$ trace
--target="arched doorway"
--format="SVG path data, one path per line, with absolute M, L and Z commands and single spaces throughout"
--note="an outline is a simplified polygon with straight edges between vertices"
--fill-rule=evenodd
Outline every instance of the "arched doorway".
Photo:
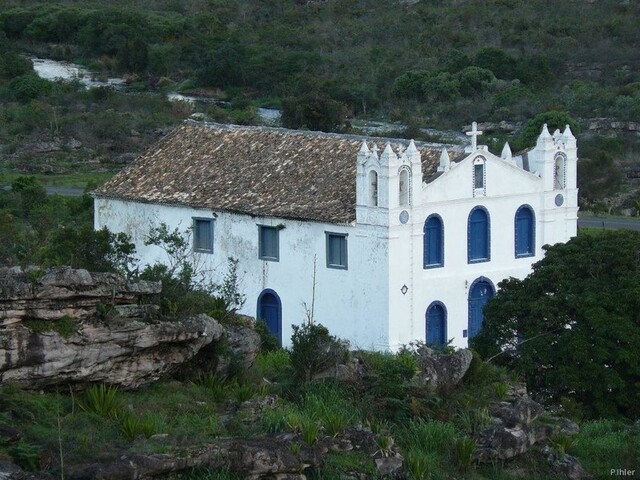
M 265 322 L 269 332 L 277 339 L 279 344 L 282 344 L 282 312 L 280 299 L 276 292 L 270 289 L 264 289 L 258 297 L 256 318 Z
M 484 277 L 480 277 L 473 282 L 469 291 L 468 304 L 468 338 L 474 337 L 481 329 L 484 318 L 483 309 L 488 300 L 494 296 L 495 290 L 491 281 Z
M 446 327 L 446 310 L 444 306 L 440 301 L 431 303 L 426 312 L 426 343 L 430 345 L 445 345 L 447 341 L 446 334 L 447 336 Z

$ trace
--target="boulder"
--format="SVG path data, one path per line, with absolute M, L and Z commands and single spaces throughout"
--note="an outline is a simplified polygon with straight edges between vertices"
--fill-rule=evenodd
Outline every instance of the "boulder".
M 420 374 L 418 376 L 422 383 L 431 385 L 437 389 L 447 390 L 458 384 L 465 374 L 469 367 L 473 356 L 471 351 L 467 349 L 461 349 L 451 354 L 440 353 L 422 344 L 418 349 Z
M 548 416 L 542 417 L 544 410 L 542 406 L 527 396 L 526 389 L 523 384 L 515 384 L 508 387 L 507 401 L 493 402 L 488 409 L 491 420 L 488 427 L 478 433 L 475 460 L 481 462 L 493 462 L 497 460 L 505 460 L 527 452 L 533 445 L 547 442 L 552 435 L 559 433 L 570 435 L 576 434 L 579 430 L 576 424 L 567 419 Z

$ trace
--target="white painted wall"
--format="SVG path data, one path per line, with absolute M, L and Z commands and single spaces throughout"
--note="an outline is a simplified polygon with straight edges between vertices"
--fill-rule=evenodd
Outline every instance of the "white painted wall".
M 299 324 L 306 319 L 305 303 L 310 307 L 312 302 L 313 264 L 316 255 L 315 321 L 325 325 L 333 335 L 349 339 L 354 348 L 383 349 L 388 346 L 388 302 L 386 294 L 388 271 L 386 232 L 381 227 L 369 226 L 357 228 L 346 225 L 333 225 L 276 218 L 253 218 L 247 215 L 201 210 L 178 206 L 168 206 L 95 198 L 95 228 L 106 226 L 113 231 L 130 233 L 136 245 L 142 264 L 167 261 L 159 248 L 143 246 L 145 237 L 152 225 L 164 222 L 172 229 L 177 227 L 183 231 L 190 227 L 192 217 L 214 218 L 214 254 L 201 253 L 195 254 L 199 264 L 210 273 L 212 280 L 220 282 L 226 270 L 228 256 L 238 258 L 241 275 L 240 290 L 248 297 L 241 313 L 256 316 L 258 295 L 267 287 L 277 292 L 282 302 L 283 342 L 285 346 L 289 345 L 293 324 Z M 325 231 L 348 234 L 348 270 L 326 268 Z M 284 224 L 279 236 L 280 262 L 258 259 L 258 225 L 275 225 Z

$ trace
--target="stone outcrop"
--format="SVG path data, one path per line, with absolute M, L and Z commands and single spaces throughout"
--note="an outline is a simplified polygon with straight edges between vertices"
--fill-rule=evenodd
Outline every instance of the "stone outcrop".
M 169 321 L 160 319 L 157 306 L 141 304 L 140 300 L 146 295 L 160 293 L 160 283 L 145 281 L 131 282 L 118 275 L 109 273 L 90 273 L 86 270 L 58 267 L 47 271 L 36 279 L 18 269 L 3 269 L 0 275 L 0 381 L 13 381 L 26 388 L 43 388 L 61 384 L 81 384 L 101 382 L 132 388 L 152 382 L 190 362 L 204 350 L 221 343 L 226 344 L 226 352 L 216 354 L 216 365 L 224 364 L 229 367 L 229 355 L 242 367 L 248 368 L 253 362 L 260 345 L 259 335 L 247 325 L 225 327 L 206 315 L 198 315 L 185 319 Z
M 88 322 L 79 323 L 77 332 L 65 338 L 58 332 L 34 332 L 22 325 L 15 325 L 0 332 L 0 373 L 2 381 L 13 381 L 25 388 L 42 388 L 59 384 L 74 383 L 104 382 L 131 388 L 152 382 L 177 368 L 184 362 L 194 357 L 202 347 L 221 337 L 225 331 L 217 321 L 205 315 L 199 315 L 182 321 L 149 323 L 128 318 L 125 322 L 117 318 L 108 323 Z
M 132 282 L 114 273 L 90 273 L 85 270 L 66 267 L 57 267 L 47 271 L 35 281 L 30 280 L 29 275 L 17 269 L 5 269 L 0 272 L 0 325 L 8 325 L 27 319 L 54 320 L 69 317 L 79 320 L 95 315 L 99 306 L 133 304 L 142 296 L 159 293 L 161 289 L 160 283 L 141 280 Z
M 65 478 L 69 480 L 130 480 L 164 476 L 194 468 L 226 468 L 231 472 L 248 479 L 261 479 L 302 480 L 306 478 L 304 471 L 310 467 L 322 467 L 326 454 L 330 451 L 342 451 L 361 450 L 372 457 L 377 467 L 380 478 L 393 476 L 401 471 L 403 460 L 394 448 L 384 453 L 375 451 L 377 443 L 375 434 L 365 428 L 348 428 L 340 437 L 321 437 L 312 445 L 306 444 L 298 432 L 288 432 L 271 435 L 262 435 L 250 438 L 221 438 L 210 444 L 198 448 L 189 449 L 173 454 L 156 454 L 123 456 L 109 464 L 96 464 L 73 466 L 66 469 Z
M 506 460 L 527 452 L 533 445 L 546 443 L 553 435 L 560 433 L 570 435 L 578 433 L 578 426 L 570 420 L 548 416 L 540 417 L 544 412 L 543 407 L 529 397 L 523 384 L 517 384 L 511 386 L 504 401 L 494 402 L 490 405 L 488 410 L 491 418 L 490 425 L 479 433 L 477 443 L 476 460 L 480 462 L 493 462 L 497 460 Z

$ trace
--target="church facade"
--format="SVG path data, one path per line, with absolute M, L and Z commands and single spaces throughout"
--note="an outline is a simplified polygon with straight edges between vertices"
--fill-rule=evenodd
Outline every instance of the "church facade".
M 498 282 L 509 277 L 524 278 L 543 255 L 542 245 L 564 242 L 577 233 L 576 141 L 569 128 L 551 134 L 545 125 L 535 147 L 514 157 L 507 144 L 499 156 L 477 143 L 478 130 L 473 126 L 471 147 L 464 148 L 393 139 L 383 139 L 259 127 L 184 124 L 170 134 L 95 192 L 95 227 L 130 234 L 144 265 L 167 260 L 159 247 L 143 245 L 150 228 L 162 223 L 191 233 L 194 261 L 216 281 L 222 280 L 229 256 L 238 260 L 241 292 L 248 298 L 240 313 L 264 319 L 272 333 L 288 346 L 293 325 L 302 323 L 310 315 L 335 335 L 349 340 L 353 348 L 392 350 L 415 340 L 464 346 L 480 330 L 483 306 L 495 293 Z

